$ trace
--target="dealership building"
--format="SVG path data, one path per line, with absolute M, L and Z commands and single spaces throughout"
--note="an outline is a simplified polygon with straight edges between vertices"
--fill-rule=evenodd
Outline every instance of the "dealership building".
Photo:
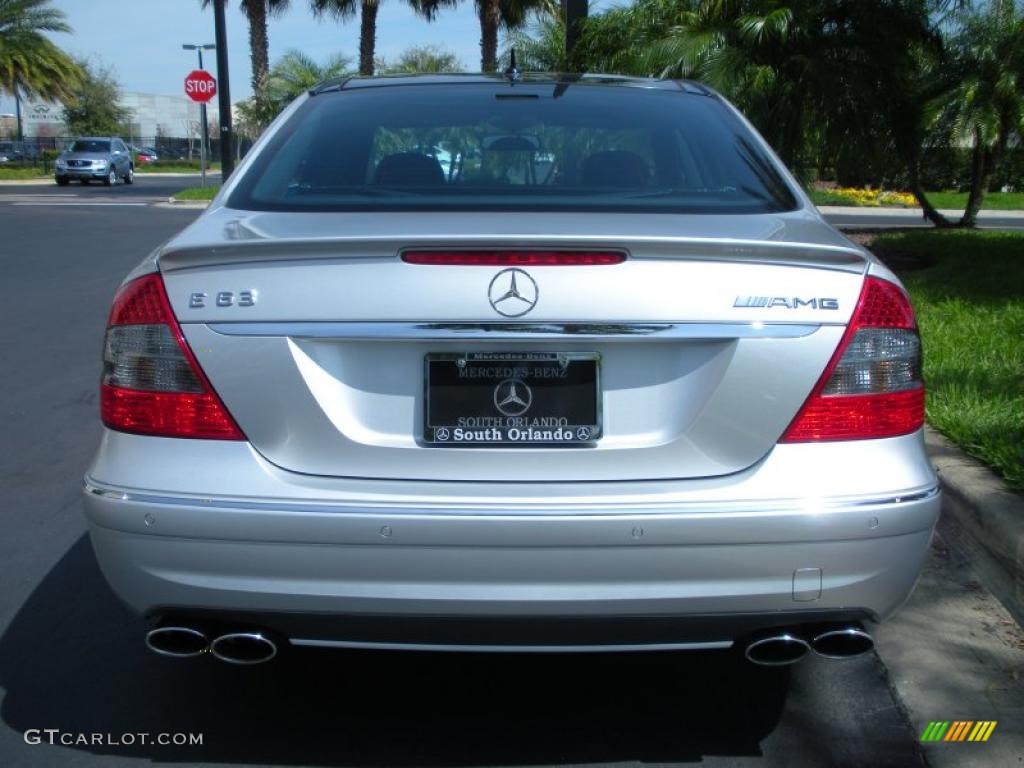
M 201 134 L 200 105 L 187 97 L 135 92 L 127 92 L 122 94 L 119 104 L 130 111 L 129 134 L 124 137 L 131 143 L 145 144 L 152 143 L 157 137 L 196 138 Z M 66 137 L 68 133 L 63 117 L 63 105 L 54 102 L 22 101 L 22 128 L 26 138 L 51 138 Z M 207 105 L 208 123 L 217 124 L 219 114 L 215 98 Z

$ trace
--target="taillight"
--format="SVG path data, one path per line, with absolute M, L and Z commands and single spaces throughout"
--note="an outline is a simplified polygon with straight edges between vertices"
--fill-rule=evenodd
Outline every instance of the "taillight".
M 904 292 L 893 283 L 868 276 L 846 331 L 826 370 L 780 442 L 832 441 L 890 437 L 914 432 L 923 425 L 925 393 L 921 373 L 921 345 L 910 303 Z
M 242 440 L 244 436 L 207 380 L 185 340 L 171 309 L 160 274 L 150 274 L 125 285 L 116 296 L 109 317 L 104 346 L 104 366 L 101 387 L 101 416 L 105 426 L 120 431 L 170 437 Z

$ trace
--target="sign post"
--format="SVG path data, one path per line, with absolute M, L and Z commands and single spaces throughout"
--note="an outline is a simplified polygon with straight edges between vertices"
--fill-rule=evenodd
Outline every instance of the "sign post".
M 217 82 L 207 71 L 199 69 L 189 73 L 184 82 L 185 92 L 188 97 L 201 104 L 201 166 L 202 186 L 206 187 L 206 176 L 208 160 L 208 125 L 206 104 L 217 93 Z

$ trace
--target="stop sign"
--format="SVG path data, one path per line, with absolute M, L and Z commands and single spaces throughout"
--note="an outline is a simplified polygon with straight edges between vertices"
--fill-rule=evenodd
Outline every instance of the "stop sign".
M 186 95 L 190 97 L 193 101 L 204 103 L 209 101 L 216 93 L 217 88 L 216 81 L 209 73 L 204 70 L 192 70 L 185 79 L 184 83 Z

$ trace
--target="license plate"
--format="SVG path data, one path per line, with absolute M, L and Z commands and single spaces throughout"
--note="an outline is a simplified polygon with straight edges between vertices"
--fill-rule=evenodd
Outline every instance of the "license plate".
M 465 353 L 427 355 L 425 359 L 425 444 L 433 446 L 576 446 L 592 444 L 601 437 L 599 359 L 595 353 Z

